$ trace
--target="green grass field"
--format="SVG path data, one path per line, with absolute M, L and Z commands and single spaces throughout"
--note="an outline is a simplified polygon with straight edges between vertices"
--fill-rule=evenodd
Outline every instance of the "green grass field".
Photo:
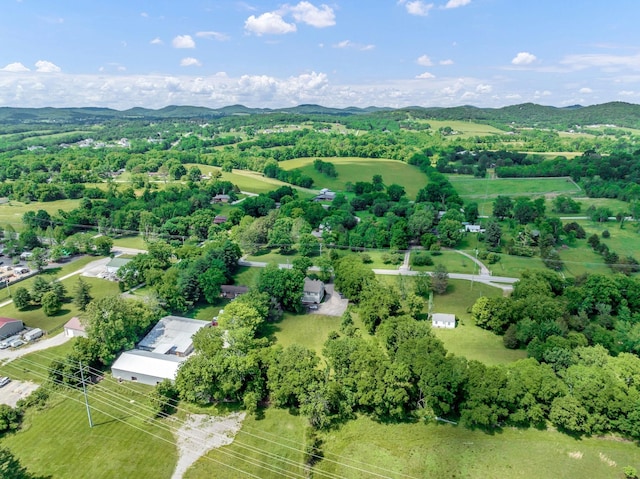
M 442 120 L 428 119 L 427 122 L 431 126 L 431 130 L 434 131 L 447 126 L 453 129 L 457 134 L 447 137 L 452 140 L 460 137 L 464 138 L 472 136 L 505 135 L 505 132 L 494 127 L 485 124 L 456 120 Z
M 450 330 L 433 328 L 433 331 L 438 338 L 442 340 L 446 349 L 453 354 L 480 361 L 490 365 L 508 363 L 526 357 L 526 352 L 519 350 L 511 350 L 504 347 L 501 337 L 475 326 L 471 317 L 470 309 L 478 298 L 482 296 L 496 297 L 502 295 L 502 290 L 484 284 L 460 280 L 449 280 L 449 285 L 446 295 L 434 295 L 434 301 L 433 312 L 455 314 L 458 319 L 458 323 L 455 329 Z
M 327 434 L 324 451 L 325 459 L 317 466 L 317 470 L 343 478 L 361 478 L 370 477 L 447 479 L 452 478 L 484 479 L 491 478 L 531 478 L 544 479 L 588 477 L 593 478 L 612 478 L 623 477 L 622 468 L 628 465 L 638 466 L 638 448 L 634 443 L 594 438 L 576 439 L 554 431 L 522 430 L 509 428 L 492 435 L 451 425 L 429 423 L 379 424 L 363 416 Z
M 119 246 L 122 247 L 133 248 L 143 250 L 148 250 L 148 245 L 141 235 L 137 235 L 133 236 L 125 236 L 113 239 L 114 250 Z
M 471 199 L 494 198 L 499 195 L 518 196 L 531 196 L 549 194 L 564 194 L 573 195 L 581 191 L 574 182 L 565 178 L 531 178 L 513 179 L 509 178 L 505 179 L 498 178 L 494 179 L 485 179 L 473 178 L 469 176 L 457 175 L 446 175 L 460 196 L 466 199 Z
M 67 199 L 48 202 L 37 202 L 25 203 L 12 200 L 4 204 L 0 204 L 0 225 L 11 225 L 19 232 L 23 227 L 22 218 L 25 213 L 31 211 L 45 210 L 51 215 L 57 214 L 59 210 L 67 211 L 78 207 L 81 200 L 74 199 L 72 200 Z
M 22 311 L 18 310 L 13 303 L 7 305 L 0 308 L 0 316 L 13 318 L 22 320 L 28 327 L 40 328 L 45 331 L 55 331 L 67 322 L 71 317 L 83 314 L 71 301 L 63 304 L 61 310 L 57 315 L 49 317 L 45 315 L 41 307 L 32 307 Z M 116 295 L 120 293 L 117 283 L 102 279 L 97 278 L 83 277 L 86 282 L 92 286 L 91 295 L 96 299 L 111 295 Z M 78 280 L 79 276 L 75 275 L 60 282 L 67 288 L 67 297 L 72 298 L 73 294 L 73 290 Z M 15 284 L 12 288 L 23 286 L 29 288 L 27 282 Z M 49 279 L 54 280 L 53 275 Z
M 313 350 L 317 353 L 319 357 L 322 357 L 322 348 L 330 332 L 339 330 L 341 321 L 340 317 L 336 317 L 313 314 L 307 314 L 297 315 L 286 313 L 281 321 L 273 325 L 275 339 L 277 344 L 286 347 L 293 344 L 297 344 Z
M 331 178 L 316 171 L 313 167 L 314 158 L 301 158 L 280 162 L 279 166 L 285 170 L 299 169 L 305 174 L 314 179 L 314 187 L 318 189 L 325 187 L 336 191 L 344 191 L 347 182 L 354 183 L 360 181 L 370 182 L 374 174 L 382 175 L 385 185 L 398 184 L 404 186 L 406 192 L 409 199 L 414 199 L 420 189 L 425 187 L 428 181 L 426 175 L 416 167 L 397 160 L 335 157 L 337 158 L 326 158 L 322 160 L 334 164 L 338 173 L 337 178 Z

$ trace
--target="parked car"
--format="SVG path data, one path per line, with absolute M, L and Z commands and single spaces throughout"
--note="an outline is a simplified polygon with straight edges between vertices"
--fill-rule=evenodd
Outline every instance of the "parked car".
M 2 387 L 9 383 L 11 380 L 10 378 L 6 377 L 0 377 L 0 387 Z
M 24 341 L 20 339 L 18 339 L 11 342 L 10 345 L 13 348 L 17 348 L 27 343 Z

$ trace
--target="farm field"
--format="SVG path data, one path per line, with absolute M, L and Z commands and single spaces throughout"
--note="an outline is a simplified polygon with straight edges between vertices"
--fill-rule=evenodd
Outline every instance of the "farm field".
M 338 157 L 336 158 L 323 158 L 322 161 L 333 163 L 338 173 L 337 178 L 331 178 L 316 171 L 313 166 L 314 158 L 301 158 L 280 162 L 279 166 L 285 170 L 299 169 L 305 174 L 314 179 L 314 188 L 326 188 L 337 191 L 345 191 L 347 181 L 353 183 L 360 181 L 370 182 L 374 174 L 382 175 L 385 185 L 396 184 L 403 185 L 409 199 L 414 199 L 420 189 L 425 187 L 428 181 L 426 175 L 420 171 L 418 167 L 410 165 L 401 161 L 385 159 L 371 159 Z
M 505 135 L 505 131 L 496 128 L 485 124 L 456 120 L 441 120 L 429 119 L 426 121 L 431 127 L 431 131 L 436 131 L 447 126 L 458 133 L 447 137 L 450 139 L 461 138 L 466 138 L 472 136 Z
M 462 198 L 471 199 L 494 198 L 499 195 L 514 196 L 528 196 L 556 194 L 565 194 L 570 195 L 578 193 L 582 191 L 572 180 L 565 178 L 497 178 L 493 179 L 487 178 L 475 178 L 465 175 L 447 175 L 449 180 Z

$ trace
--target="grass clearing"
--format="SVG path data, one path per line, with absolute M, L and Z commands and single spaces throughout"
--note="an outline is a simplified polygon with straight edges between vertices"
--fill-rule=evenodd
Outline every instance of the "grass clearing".
M 455 120 L 442 120 L 428 119 L 427 122 L 431 126 L 431 130 L 435 131 L 448 126 L 457 133 L 449 136 L 448 138 L 452 140 L 462 137 L 498 135 L 506 135 L 505 131 L 496 128 L 489 125 L 467 121 Z
M 638 447 L 633 443 L 594 438 L 577 439 L 554 431 L 524 430 L 508 428 L 491 435 L 457 426 L 429 423 L 380 424 L 364 416 L 326 434 L 324 445 L 325 458 L 317 467 L 318 471 L 344 478 L 356 478 L 373 477 L 373 473 L 396 479 L 404 477 L 440 479 L 459 478 L 525 478 L 554 479 L 558 477 L 622 477 L 623 466 L 637 464 Z M 612 467 L 601 459 L 601 453 L 616 463 Z M 583 454 L 578 460 L 571 454 L 577 451 Z
M 303 314 L 297 315 L 289 313 L 285 313 L 281 321 L 274 324 L 273 327 L 276 343 L 285 348 L 293 344 L 297 344 L 313 350 L 322 358 L 322 352 L 323 346 L 330 332 L 339 330 L 341 321 L 341 317 L 336 317 L 313 314 Z
M 121 247 L 132 248 L 142 250 L 148 250 L 148 245 L 142 235 L 132 235 L 130 236 L 124 236 L 113 239 L 113 244 L 114 248 Z
M 333 163 L 339 175 L 335 178 L 331 178 L 316 171 L 313 166 L 314 158 L 301 158 L 280 162 L 279 166 L 285 170 L 299 169 L 305 174 L 314 179 L 314 187 L 319 188 L 327 188 L 337 191 L 345 191 L 347 182 L 354 183 L 360 181 L 370 182 L 374 174 L 382 175 L 385 185 L 396 184 L 403 185 L 409 199 L 414 199 L 420 189 L 425 187 L 428 181 L 427 177 L 419 168 L 397 160 L 381 159 L 372 159 L 345 157 L 322 158 L 322 161 Z
M 560 194 L 573 195 L 582 191 L 572 180 L 563 177 L 559 178 L 497 178 L 493 179 L 487 178 L 474 178 L 470 176 L 456 175 L 446 175 L 461 197 L 469 199 L 496 198 L 498 195 L 517 196 L 526 196 L 550 194 Z
M 504 347 L 501 337 L 476 326 L 471 318 L 470 309 L 478 298 L 482 296 L 494 297 L 502 295 L 502 290 L 484 284 L 460 280 L 449 280 L 449 285 L 446 295 L 434 295 L 434 303 L 433 312 L 450 313 L 455 314 L 458 319 L 458 326 L 454 329 L 433 329 L 434 334 L 443 341 L 445 348 L 451 353 L 471 359 L 477 360 L 489 365 L 508 363 L 526 357 L 526 352 L 521 350 L 511 350 Z
M 52 216 L 58 213 L 58 210 L 68 211 L 78 207 L 81 200 L 77 199 L 66 199 L 47 202 L 33 202 L 27 203 L 11 200 L 6 203 L 0 205 L 0 225 L 12 225 L 18 231 L 22 230 L 24 226 L 22 218 L 25 213 L 31 211 L 35 212 L 39 210 L 45 210 Z

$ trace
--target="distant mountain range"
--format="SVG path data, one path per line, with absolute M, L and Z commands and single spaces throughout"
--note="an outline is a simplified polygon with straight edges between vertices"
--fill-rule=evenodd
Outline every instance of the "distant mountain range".
M 449 120 L 465 120 L 493 124 L 545 128 L 569 128 L 576 126 L 603 124 L 635 128 L 640 128 L 640 105 L 621 102 L 612 102 L 603 104 L 590 106 L 577 105 L 561 108 L 527 103 L 499 108 L 481 108 L 470 106 L 461 106 L 448 108 L 422 107 L 417 106 L 396 109 L 374 107 L 362 108 L 352 107 L 341 109 L 309 104 L 280 109 L 250 108 L 240 105 L 233 105 L 215 109 L 191 106 L 168 106 L 157 110 L 142 108 L 134 108 L 122 111 L 106 108 L 91 107 L 77 108 L 24 108 L 0 107 L 0 123 L 10 124 L 27 123 L 100 123 L 113 120 L 124 119 L 160 120 L 167 119 L 217 119 L 222 117 L 261 114 L 285 114 L 323 117 L 361 115 L 384 116 L 403 114 L 426 119 Z

